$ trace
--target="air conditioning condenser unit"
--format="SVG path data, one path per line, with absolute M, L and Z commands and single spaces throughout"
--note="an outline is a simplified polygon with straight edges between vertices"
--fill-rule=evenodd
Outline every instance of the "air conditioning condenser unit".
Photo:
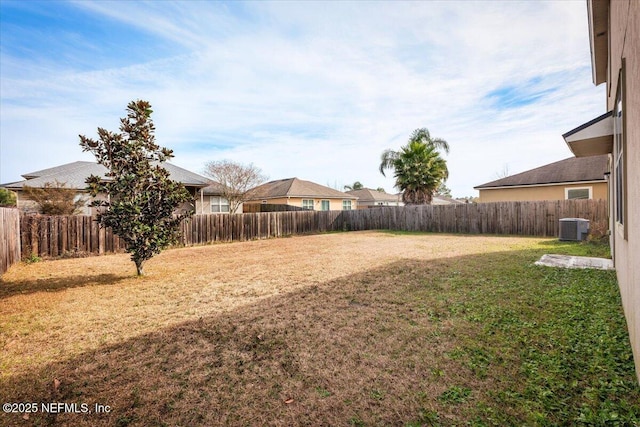
M 581 241 L 585 240 L 588 234 L 589 230 L 589 220 L 580 218 L 564 218 L 559 220 L 559 240 L 564 241 Z

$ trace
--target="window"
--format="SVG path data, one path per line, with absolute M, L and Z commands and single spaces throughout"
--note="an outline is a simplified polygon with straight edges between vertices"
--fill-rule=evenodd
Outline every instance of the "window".
M 575 187 L 573 188 L 565 188 L 565 199 L 569 200 L 572 199 L 592 199 L 592 187 Z
M 626 220 L 626 151 L 624 105 L 625 107 L 625 59 L 623 59 L 618 81 L 618 87 L 613 117 L 614 121 L 614 147 L 613 156 L 614 168 L 613 172 L 614 188 L 614 211 L 616 223 L 624 227 Z M 624 238 L 627 239 L 627 232 L 623 229 Z
M 215 196 L 211 196 L 211 212 L 214 213 L 228 213 L 229 211 L 229 204 L 228 200 L 222 197 Z
M 302 207 L 303 209 L 314 210 L 314 200 L 312 199 L 303 199 L 302 202 Z
M 322 211 L 326 211 L 330 210 L 330 201 L 328 200 L 322 200 L 321 203 L 321 209 Z
M 351 210 L 352 208 L 352 204 L 351 200 L 343 200 L 342 203 L 343 210 Z

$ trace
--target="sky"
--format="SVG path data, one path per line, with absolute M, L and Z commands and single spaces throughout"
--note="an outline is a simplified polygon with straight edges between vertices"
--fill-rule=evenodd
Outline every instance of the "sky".
M 387 149 L 399 150 L 414 129 L 424 127 L 449 143 L 447 184 L 455 197 L 477 196 L 473 187 L 494 180 L 507 169 L 510 175 L 573 156 L 560 135 L 605 112 L 604 87 L 592 84 L 586 8 L 585 1 L 285 1 L 275 2 L 145 1 L 0 1 L 0 183 L 20 180 L 22 174 L 79 160 L 93 161 L 92 155 L 81 151 L 78 134 L 96 138 L 98 126 L 116 132 L 130 100 L 144 99 L 152 103 L 157 143 L 174 150 L 174 164 L 201 174 L 207 161 L 226 159 L 259 167 L 270 180 L 296 177 L 340 189 L 357 181 L 371 188 L 383 187 L 387 192 L 395 191 L 392 171 L 384 178 L 378 170 L 381 153 Z

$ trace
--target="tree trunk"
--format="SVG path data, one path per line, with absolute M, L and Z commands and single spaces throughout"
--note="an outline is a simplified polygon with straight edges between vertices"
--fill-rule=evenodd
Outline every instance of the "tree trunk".
M 140 276 L 144 275 L 143 267 L 143 263 L 145 263 L 141 260 L 137 260 L 139 261 L 135 261 L 137 271 L 137 275 Z

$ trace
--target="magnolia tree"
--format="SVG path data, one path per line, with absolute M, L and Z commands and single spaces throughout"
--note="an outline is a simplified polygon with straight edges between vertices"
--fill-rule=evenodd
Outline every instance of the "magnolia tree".
M 101 227 L 110 227 L 114 233 L 124 240 L 139 275 L 143 275 L 143 263 L 179 239 L 179 223 L 186 217 L 192 215 L 192 211 L 174 216 L 175 210 L 193 199 L 182 183 L 169 179 L 169 172 L 160 165 L 173 157 L 172 150 L 156 145 L 154 134 L 155 128 L 151 119 L 151 105 L 146 101 L 138 100 L 127 105 L 127 117 L 121 119 L 120 133 L 114 133 L 98 127 L 98 140 L 80 135 L 80 144 L 84 150 L 94 154 L 98 163 L 106 167 L 108 171 L 106 178 L 93 175 L 87 179 L 88 189 L 91 196 L 106 195 L 106 199 L 94 200 L 91 204 L 100 208 L 96 217 Z
M 222 197 L 228 200 L 230 213 L 235 213 L 241 204 L 252 196 L 251 190 L 255 187 L 263 183 L 266 179 L 261 170 L 252 164 L 245 165 L 228 160 L 221 160 L 219 161 L 211 161 L 206 163 L 204 173 L 213 179 L 219 186 L 219 190 Z

